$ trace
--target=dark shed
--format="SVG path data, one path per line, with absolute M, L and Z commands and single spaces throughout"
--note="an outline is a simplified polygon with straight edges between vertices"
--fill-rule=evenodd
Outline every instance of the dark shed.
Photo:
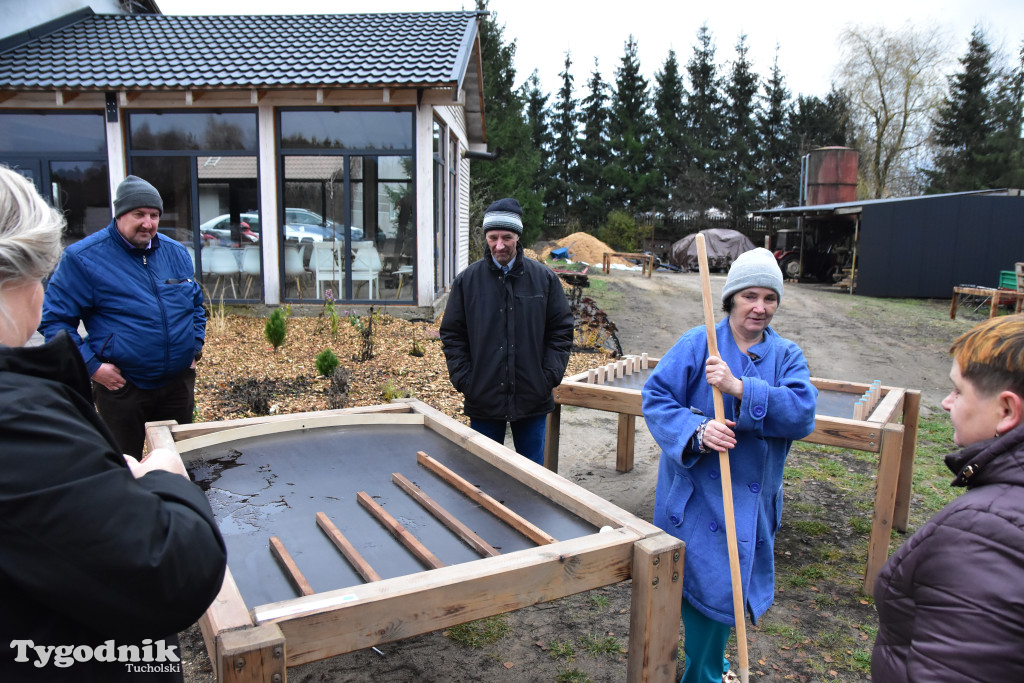
M 857 293 L 869 296 L 890 297 L 950 298 L 954 286 L 965 284 L 992 287 L 999 286 L 1000 271 L 1013 271 L 1015 262 L 1024 260 L 1024 197 L 1021 190 L 1000 190 L 872 200 L 800 207 L 790 207 L 754 212 L 767 217 L 803 217 L 809 220 L 846 217 L 851 231 L 856 232 Z

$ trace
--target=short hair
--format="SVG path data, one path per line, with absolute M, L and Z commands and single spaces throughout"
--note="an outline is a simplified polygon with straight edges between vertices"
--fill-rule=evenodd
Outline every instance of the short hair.
M 61 238 L 65 223 L 62 214 L 49 206 L 38 193 L 32 183 L 20 174 L 0 164 L 0 295 L 7 284 L 33 280 L 42 280 L 53 270 L 61 255 Z M 0 313 L 5 313 L 0 296 Z
M 1007 389 L 1024 398 L 1024 315 L 1011 315 L 988 319 L 957 338 L 950 347 L 950 353 L 959 366 L 961 375 L 970 382 L 983 395 L 989 396 Z
M 723 299 L 722 304 L 722 310 L 727 314 L 731 314 L 732 310 L 734 306 L 734 301 L 735 293 L 732 293 Z

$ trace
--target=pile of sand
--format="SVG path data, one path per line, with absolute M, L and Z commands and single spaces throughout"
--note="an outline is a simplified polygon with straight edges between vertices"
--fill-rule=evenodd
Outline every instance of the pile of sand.
M 603 253 L 616 251 L 605 243 L 586 232 L 577 232 L 555 241 L 558 247 L 545 247 L 540 254 L 540 260 L 545 261 L 550 257 L 550 252 L 555 248 L 564 247 L 568 249 L 571 261 L 582 262 L 599 267 L 603 264 Z M 618 257 L 611 257 L 611 263 L 626 266 L 636 265 Z

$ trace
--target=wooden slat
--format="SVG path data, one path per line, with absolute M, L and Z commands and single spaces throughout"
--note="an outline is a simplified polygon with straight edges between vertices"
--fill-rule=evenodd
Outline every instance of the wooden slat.
M 557 473 L 559 462 L 560 432 L 560 424 L 561 406 L 555 402 L 553 410 L 549 413 L 546 419 L 546 434 L 545 445 L 544 466 L 551 471 Z
M 874 409 L 866 419 L 871 422 L 895 422 L 899 417 L 903 409 L 903 403 L 905 395 L 905 390 L 901 389 L 888 391 L 883 399 L 879 401 Z
M 220 591 L 213 602 L 199 620 L 199 624 L 206 648 L 211 660 L 215 659 L 217 651 L 217 637 L 220 632 L 252 626 L 253 622 L 229 567 L 227 567 Z
M 334 524 L 324 512 L 317 512 L 316 517 L 317 524 L 348 561 L 365 580 L 369 582 L 382 580 L 380 576 L 355 548 Z
M 221 683 L 248 683 L 258 681 L 284 681 L 286 676 L 286 665 L 287 657 L 285 636 L 277 624 L 266 624 L 243 629 L 224 632 L 218 635 L 216 666 L 215 671 L 217 679 Z
M 863 589 L 866 594 L 872 595 L 875 578 L 888 558 L 893 517 L 900 465 L 899 459 L 902 446 L 904 431 L 903 426 L 886 425 L 883 430 L 881 454 L 879 460 L 872 524 L 869 540 L 868 556 L 865 571 Z
M 617 444 L 616 449 L 616 470 L 620 472 L 630 472 L 633 468 L 634 462 L 635 426 L 636 416 L 628 414 L 618 414 Z
M 893 527 L 902 532 L 906 532 L 908 525 L 910 504 L 912 496 L 913 474 L 920 408 L 921 394 L 920 390 L 907 390 L 905 397 L 902 417 L 904 430 L 900 461 L 899 482 L 897 488 L 893 519 Z
M 860 450 L 878 453 L 881 447 L 882 425 L 857 420 L 820 415 L 816 415 L 814 432 L 800 440 L 806 442 Z
M 594 385 L 581 383 L 563 383 L 553 390 L 553 396 L 557 403 L 638 416 L 642 416 L 642 395 L 639 390 L 598 384 Z
M 293 586 L 299 591 L 301 595 L 312 595 L 314 591 L 297 566 L 297 565 L 278 537 L 274 536 L 270 538 L 270 547 L 271 551 L 280 564 L 281 564 Z
M 486 556 L 498 556 L 500 552 L 484 540 L 456 517 L 405 477 L 399 473 L 393 473 L 392 480 L 418 503 L 457 535 L 466 543 L 480 554 Z
M 364 491 L 359 491 L 357 495 L 357 500 L 365 508 L 380 522 L 408 549 L 423 563 L 434 569 L 443 567 L 446 565 L 426 548 L 424 544 L 417 539 L 399 522 L 385 510 Z
M 417 456 L 417 462 L 430 470 L 475 502 L 479 504 L 507 524 L 534 542 L 540 544 L 548 544 L 557 542 L 557 540 L 489 495 L 481 491 L 475 486 L 422 451 L 418 451 Z

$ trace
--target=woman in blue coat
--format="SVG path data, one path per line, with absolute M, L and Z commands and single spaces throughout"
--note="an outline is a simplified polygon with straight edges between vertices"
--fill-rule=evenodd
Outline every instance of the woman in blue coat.
M 642 390 L 644 419 L 661 450 L 653 523 L 686 543 L 682 613 L 686 662 L 683 683 L 720 682 L 728 666 L 723 653 L 734 619 L 718 451 L 729 451 L 741 578 L 746 611 L 755 623 L 774 599 L 774 540 L 781 521 L 783 467 L 792 442 L 813 432 L 817 391 L 810 381 L 808 368 L 800 348 L 768 327 L 783 294 L 783 276 L 771 252 L 760 247 L 742 254 L 731 266 L 722 295 L 723 307 L 728 316 L 715 327 L 720 357 L 709 357 L 705 326 L 688 330 L 658 363 Z M 714 421 L 713 386 L 723 394 L 725 424 Z

